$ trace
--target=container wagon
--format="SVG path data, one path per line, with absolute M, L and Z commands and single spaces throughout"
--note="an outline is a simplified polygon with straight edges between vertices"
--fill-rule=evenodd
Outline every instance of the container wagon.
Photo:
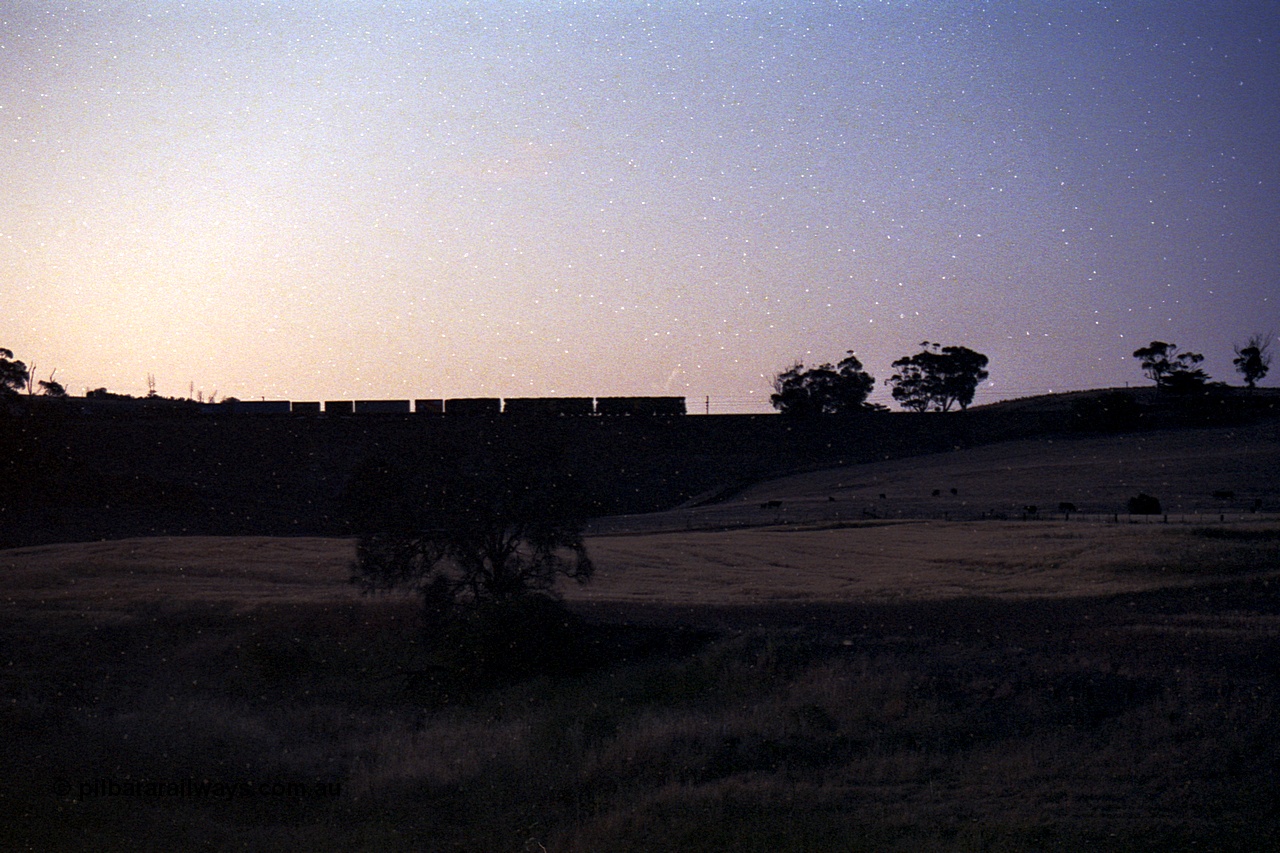
M 501 398 L 455 398 L 445 400 L 444 407 L 445 414 L 449 416 L 498 416 L 501 412 Z
M 354 405 L 354 414 L 409 414 L 411 404 L 409 400 L 355 400 Z
M 594 412 L 594 400 L 589 397 L 547 397 L 543 398 L 506 398 L 503 403 L 503 414 L 518 417 L 542 417 L 591 416 Z
M 667 397 L 604 397 L 596 399 L 596 414 L 604 416 L 662 416 L 686 414 L 685 397 Z

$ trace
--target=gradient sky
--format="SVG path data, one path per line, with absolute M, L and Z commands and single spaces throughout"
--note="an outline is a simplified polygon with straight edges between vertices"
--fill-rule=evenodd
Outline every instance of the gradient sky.
M 969 346 L 991 356 L 991 378 L 974 402 L 1064 390 L 1146 383 L 1130 352 L 1156 338 L 1204 353 L 1209 374 L 1234 383 L 1232 344 L 1280 327 L 1280 3 L 1260 2 L 386 2 L 0 2 L 0 344 L 78 394 L 93 386 L 140 394 L 154 373 L 159 394 L 312 399 L 473 396 L 682 394 L 717 411 L 766 411 L 771 377 L 794 362 L 836 361 L 852 348 L 884 389 L 891 362 L 929 340 Z

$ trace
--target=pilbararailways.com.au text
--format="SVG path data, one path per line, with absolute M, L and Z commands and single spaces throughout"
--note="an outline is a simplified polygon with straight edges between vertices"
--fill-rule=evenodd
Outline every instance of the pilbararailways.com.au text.
M 309 798 L 338 797 L 341 792 L 341 782 L 302 782 L 298 781 L 226 782 L 193 779 L 171 780 L 124 780 L 102 778 L 72 783 L 63 781 L 55 784 L 55 794 L 62 796 L 74 795 L 81 800 L 110 797 L 133 798 L 162 798 L 217 799 L 228 800 L 269 797 L 284 798 Z

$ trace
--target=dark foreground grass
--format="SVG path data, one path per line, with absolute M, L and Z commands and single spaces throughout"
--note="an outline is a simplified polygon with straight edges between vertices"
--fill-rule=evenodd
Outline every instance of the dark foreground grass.
M 985 850 L 1278 850 L 1280 596 L 1273 582 L 1242 578 L 1227 583 L 1103 600 L 1042 602 L 961 601 L 891 606 L 676 610 L 623 608 L 583 611 L 579 661 L 558 673 L 485 680 L 440 664 L 441 656 L 414 644 L 409 611 L 395 604 L 281 606 L 240 613 L 217 607 L 141 607 L 129 621 L 109 623 L 39 612 L 9 613 L 3 624 L 3 757 L 0 761 L 0 849 L 124 851 L 128 849 L 592 851 Z

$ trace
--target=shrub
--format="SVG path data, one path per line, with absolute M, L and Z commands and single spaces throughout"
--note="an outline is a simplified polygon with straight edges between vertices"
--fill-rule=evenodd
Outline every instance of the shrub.
M 1158 498 L 1149 495 L 1141 492 L 1140 494 L 1129 499 L 1128 504 L 1128 512 L 1132 515 L 1158 515 L 1162 513 L 1162 506 Z

